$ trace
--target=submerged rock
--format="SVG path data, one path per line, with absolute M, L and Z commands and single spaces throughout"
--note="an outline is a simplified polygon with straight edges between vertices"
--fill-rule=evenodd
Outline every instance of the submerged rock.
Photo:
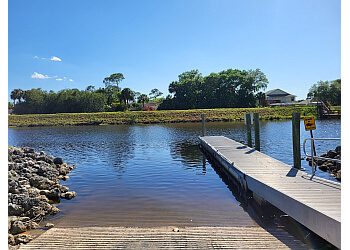
M 76 193 L 67 187 L 60 185 L 60 179 L 68 179 L 67 174 L 76 167 L 66 165 L 61 157 L 48 156 L 45 152 L 36 153 L 34 149 L 29 147 L 20 148 L 10 147 L 8 149 L 8 229 L 9 235 L 8 240 L 8 244 L 13 245 L 25 243 L 29 242 L 33 237 L 27 234 L 26 231 L 37 228 L 39 223 L 48 216 L 54 215 L 58 213 L 59 209 L 50 203 L 54 200 L 58 201 L 62 198 L 67 199 L 71 199 L 75 197 Z

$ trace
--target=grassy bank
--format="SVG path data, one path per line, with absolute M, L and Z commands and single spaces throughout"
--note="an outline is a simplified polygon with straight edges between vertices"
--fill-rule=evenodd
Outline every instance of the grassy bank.
M 317 116 L 316 107 L 282 107 L 278 108 L 240 108 L 218 109 L 175 110 L 159 111 L 143 111 L 121 112 L 82 113 L 41 114 L 23 115 L 8 115 L 8 123 L 9 127 L 24 127 L 47 126 L 59 126 L 82 125 L 113 124 L 160 123 L 185 122 L 197 122 L 201 121 L 201 114 L 205 114 L 206 120 L 209 121 L 235 121 L 244 120 L 244 113 L 259 113 L 261 119 L 269 120 L 278 119 L 291 119 L 293 112 L 300 112 L 302 117 L 305 116 Z

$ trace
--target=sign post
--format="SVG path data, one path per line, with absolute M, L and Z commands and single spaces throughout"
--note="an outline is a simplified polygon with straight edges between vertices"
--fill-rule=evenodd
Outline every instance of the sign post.
M 312 139 L 313 137 L 313 135 L 312 130 L 316 130 L 316 127 L 314 117 L 305 117 L 304 120 L 305 131 L 310 131 L 310 135 Z M 315 141 L 311 140 L 313 152 L 316 157 L 315 145 L 314 147 L 314 142 Z

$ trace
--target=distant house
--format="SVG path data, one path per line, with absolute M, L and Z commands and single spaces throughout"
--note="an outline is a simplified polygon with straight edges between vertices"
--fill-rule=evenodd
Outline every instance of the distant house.
M 296 96 L 286 92 L 280 89 L 276 89 L 268 91 L 265 93 L 266 99 L 268 104 L 277 103 L 290 103 L 295 102 L 295 100 Z
M 144 106 L 147 107 L 145 106 L 153 107 L 153 109 L 157 109 L 158 107 L 161 103 L 162 102 L 156 102 L 158 103 L 154 102 L 152 103 L 145 103 Z

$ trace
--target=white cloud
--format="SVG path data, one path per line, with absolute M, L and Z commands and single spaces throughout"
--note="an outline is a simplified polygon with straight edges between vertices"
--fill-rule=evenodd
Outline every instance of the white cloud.
M 53 77 L 53 78 L 57 78 L 59 76 L 56 75 L 54 76 Z
M 50 60 L 53 61 L 63 61 L 61 59 L 55 56 L 52 56 Z
M 57 78 L 56 81 L 62 81 L 64 79 L 60 78 Z
M 47 75 L 45 75 L 35 72 L 31 75 L 31 78 L 44 79 L 45 79 L 52 78 Z
M 73 80 L 71 79 L 68 80 L 71 82 L 73 82 Z
M 35 56 L 32 58 L 39 59 L 39 57 L 37 56 Z

